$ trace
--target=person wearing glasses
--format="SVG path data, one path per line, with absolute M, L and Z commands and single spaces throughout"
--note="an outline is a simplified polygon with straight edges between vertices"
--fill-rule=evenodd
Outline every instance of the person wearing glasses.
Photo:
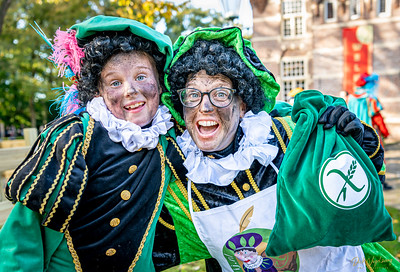
M 268 239 L 275 222 L 277 178 L 295 125 L 286 116 L 286 109 L 279 104 L 274 106 L 279 87 L 273 76 L 258 59 L 249 42 L 244 40 L 239 28 L 210 28 L 197 30 L 186 36 L 180 37 L 174 44 L 175 56 L 165 77 L 165 82 L 169 93 L 162 94 L 162 100 L 179 124 L 187 128 L 176 140 L 182 151 L 181 158 L 185 169 L 175 169 L 176 181 L 170 183 L 157 229 L 153 254 L 153 260 L 158 271 L 178 264 L 206 258 L 207 271 L 366 271 L 365 264 L 353 261 L 366 259 L 362 246 L 316 247 L 289 252 L 280 256 L 267 256 L 265 252 Z M 364 127 L 358 119 L 346 109 L 338 107 L 329 107 L 319 120 L 328 128 L 336 125 L 338 133 L 349 134 L 370 154 L 378 150 L 371 158 L 376 168 L 380 170 L 383 160 L 383 151 L 379 146 L 379 140 L 369 127 Z

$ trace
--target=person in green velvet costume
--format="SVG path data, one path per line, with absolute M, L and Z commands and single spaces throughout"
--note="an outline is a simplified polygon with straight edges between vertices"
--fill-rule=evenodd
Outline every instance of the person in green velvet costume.
M 0 233 L 0 271 L 154 271 L 151 255 L 156 224 L 169 180 L 174 178 L 165 160 L 173 163 L 174 157 L 170 155 L 172 145 L 167 143 L 175 136 L 170 113 L 165 106 L 160 105 L 160 96 L 164 88 L 163 81 L 164 70 L 172 59 L 172 44 L 168 37 L 134 20 L 108 16 L 96 16 L 73 26 L 67 31 L 57 31 L 51 60 L 59 65 L 61 73 L 72 73 L 74 85 L 68 90 L 66 101 L 72 97 L 72 103 L 78 99 L 79 104 L 69 103 L 63 105 L 65 110 L 72 112 L 61 117 L 46 126 L 26 158 L 16 170 L 6 185 L 6 195 L 15 205 Z
M 180 169 L 175 169 L 176 180 L 170 183 L 156 234 L 153 259 L 159 271 L 171 266 L 205 258 L 208 271 L 370 271 L 372 259 L 382 258 L 389 262 L 375 264 L 374 271 L 396 271 L 400 266 L 398 262 L 379 245 L 370 241 L 393 239 L 391 219 L 384 207 L 378 173 L 383 165 L 383 152 L 375 132 L 371 127 L 362 124 L 344 106 L 344 100 L 322 95 L 319 91 L 305 91 L 297 96 L 293 109 L 282 103 L 275 104 L 275 98 L 279 91 L 279 86 L 272 75 L 259 60 L 249 41 L 243 39 L 239 28 L 200 28 L 185 36 L 181 36 L 174 44 L 174 58 L 165 78 L 167 88 L 171 92 L 162 94 L 162 100 L 177 121 L 187 129 L 176 139 L 182 151 L 181 158 L 187 172 L 185 176 Z M 357 157 L 357 161 L 366 165 L 363 169 L 373 177 L 373 189 L 367 204 L 359 206 L 369 212 L 360 218 L 358 213 L 337 210 L 337 217 L 331 220 L 330 210 L 324 210 L 330 204 L 312 190 L 318 189 L 318 172 L 308 166 L 308 161 L 322 169 L 323 163 L 320 156 L 340 145 L 330 141 L 320 141 L 320 136 L 347 142 L 362 158 Z M 278 219 L 291 214 L 291 210 L 284 206 L 280 208 L 286 185 L 288 193 L 291 179 L 300 190 L 300 197 L 292 198 L 305 213 L 292 218 L 289 228 L 295 237 L 282 246 L 294 246 L 291 250 L 282 249 L 277 255 L 267 254 L 267 247 L 277 229 Z M 368 186 L 351 185 L 344 194 L 346 199 L 350 198 L 351 190 L 362 190 Z M 346 227 L 348 232 L 356 230 L 355 241 L 343 232 Z M 357 223 L 368 224 L 368 228 L 357 229 Z M 313 223 L 313 228 L 303 227 L 308 222 Z M 298 151 L 311 149 L 306 155 Z M 375 222 L 371 225 L 368 221 L 369 216 Z M 310 241 L 307 247 L 303 245 L 304 240 Z M 319 144 L 307 143 L 316 139 Z

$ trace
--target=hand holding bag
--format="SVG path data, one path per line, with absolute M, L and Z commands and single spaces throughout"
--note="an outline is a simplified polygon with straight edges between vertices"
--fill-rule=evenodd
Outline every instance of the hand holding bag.
M 288 252 L 319 246 L 327 246 L 360 245 L 364 243 L 396 239 L 393 231 L 392 220 L 384 205 L 382 187 L 375 169 L 369 157 L 355 141 L 351 136 L 343 136 L 336 133 L 335 128 L 324 130 L 322 124 L 317 124 L 318 119 L 328 106 L 346 106 L 343 99 L 323 95 L 317 91 L 304 91 L 296 96 L 292 112 L 292 118 L 296 125 L 293 135 L 289 144 L 279 172 L 277 184 L 277 202 L 276 221 L 267 246 L 266 254 L 270 256 L 278 256 Z

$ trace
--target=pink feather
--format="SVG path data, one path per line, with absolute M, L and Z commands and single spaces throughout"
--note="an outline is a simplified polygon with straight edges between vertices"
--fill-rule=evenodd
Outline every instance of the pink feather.
M 83 49 L 78 46 L 77 41 L 75 36 L 77 32 L 74 30 L 62 31 L 58 29 L 55 35 L 53 49 L 53 54 L 48 58 L 56 64 L 59 70 L 58 76 L 63 76 L 66 70 L 69 66 L 72 71 L 75 75 L 78 75 L 80 71 L 80 60 L 84 55 Z

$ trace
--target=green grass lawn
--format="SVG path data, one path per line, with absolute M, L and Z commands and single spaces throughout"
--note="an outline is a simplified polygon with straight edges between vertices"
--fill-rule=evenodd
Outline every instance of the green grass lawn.
M 394 256 L 398 259 L 400 259 L 400 210 L 390 207 L 386 207 L 393 220 L 393 226 L 394 232 L 398 238 L 394 241 L 388 241 L 380 242 L 381 245 L 385 248 Z

